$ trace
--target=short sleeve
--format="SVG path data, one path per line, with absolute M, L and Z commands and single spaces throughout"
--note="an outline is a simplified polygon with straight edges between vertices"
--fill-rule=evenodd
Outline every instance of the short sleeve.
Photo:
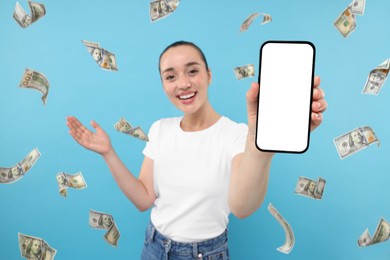
M 157 139 L 158 141 L 157 135 L 159 127 L 159 121 L 157 121 L 153 123 L 149 130 L 148 135 L 149 140 L 146 144 L 145 148 L 143 150 L 143 154 L 148 157 L 154 160 L 155 156 L 156 142 Z
M 240 123 L 235 125 L 233 132 L 232 141 L 230 147 L 230 156 L 232 160 L 237 154 L 242 153 L 245 151 L 246 142 L 247 138 L 248 131 L 248 127 L 245 123 Z

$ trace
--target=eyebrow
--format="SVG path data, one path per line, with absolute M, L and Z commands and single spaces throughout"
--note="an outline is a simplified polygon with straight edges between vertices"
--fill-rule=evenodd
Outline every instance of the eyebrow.
M 189 62 L 185 64 L 185 66 L 186 68 L 191 66 L 194 65 L 200 65 L 200 63 L 193 61 L 195 62 Z M 167 72 L 172 71 L 175 69 L 172 67 L 170 67 L 162 71 L 162 75 L 163 74 Z

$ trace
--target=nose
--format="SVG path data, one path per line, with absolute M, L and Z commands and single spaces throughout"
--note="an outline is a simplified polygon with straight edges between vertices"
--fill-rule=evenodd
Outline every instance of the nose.
M 185 75 L 182 75 L 179 79 L 178 83 L 178 87 L 181 89 L 186 89 L 190 87 L 191 87 L 191 83 L 189 77 Z

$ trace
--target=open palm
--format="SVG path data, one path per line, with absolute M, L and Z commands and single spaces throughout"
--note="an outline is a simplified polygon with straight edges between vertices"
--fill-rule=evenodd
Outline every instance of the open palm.
M 102 154 L 109 152 L 112 148 L 109 136 L 106 133 L 95 121 L 90 122 L 92 126 L 97 132 L 93 132 L 88 129 L 75 117 L 70 116 L 66 117 L 67 121 L 66 125 L 68 126 L 70 135 L 82 146 L 92 151 Z

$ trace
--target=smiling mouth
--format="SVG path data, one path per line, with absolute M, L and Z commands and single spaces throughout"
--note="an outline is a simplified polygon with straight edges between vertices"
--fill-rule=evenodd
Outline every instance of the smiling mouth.
M 181 100 L 186 100 L 190 99 L 196 95 L 198 93 L 196 92 L 193 93 L 184 95 L 178 95 L 177 97 Z

